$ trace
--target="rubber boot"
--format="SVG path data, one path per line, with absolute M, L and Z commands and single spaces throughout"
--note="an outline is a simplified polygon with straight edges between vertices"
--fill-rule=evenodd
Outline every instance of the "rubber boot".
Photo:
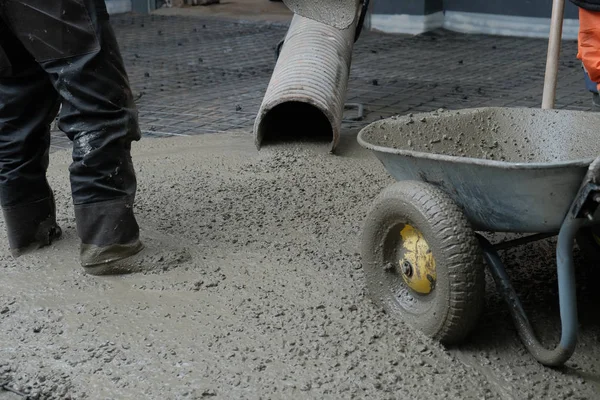
M 180 265 L 191 259 L 191 255 L 177 243 L 173 243 L 167 238 L 157 234 L 145 236 L 143 240 L 147 246 L 143 244 L 139 236 L 139 228 L 133 213 L 133 202 L 131 198 L 117 200 L 99 203 L 75 206 L 75 212 L 78 232 L 82 242 L 80 250 L 81 263 L 86 273 L 93 275 L 119 275 L 143 272 L 164 271 Z
M 184 248 L 163 238 L 143 236 L 143 244 L 139 239 L 131 243 L 123 245 L 114 245 L 103 248 L 99 248 L 95 246 L 82 245 L 82 260 L 89 260 L 84 266 L 85 273 L 96 276 L 111 275 L 122 275 L 136 273 L 153 273 L 164 272 L 181 266 L 192 259 L 190 253 Z
M 120 274 L 131 272 L 122 266 L 120 262 L 139 253 L 144 247 L 139 238 L 139 227 L 133 213 L 133 198 L 128 197 L 120 199 L 81 205 L 75 205 L 75 212 L 77 229 L 81 242 L 80 253 L 81 263 L 86 272 L 95 275 Z
M 54 197 L 51 197 L 28 204 L 2 208 L 7 229 L 10 250 L 13 257 L 18 257 L 29 252 L 51 244 L 55 240 L 60 238 L 62 231 L 56 221 Z
M 126 244 L 116 244 L 103 247 L 86 244 L 81 244 L 81 257 L 82 265 L 86 273 L 97 276 L 108 275 L 116 275 L 129 274 L 137 272 L 141 272 L 145 270 L 145 265 L 141 263 L 139 255 L 145 248 L 141 241 L 138 239 L 130 243 Z

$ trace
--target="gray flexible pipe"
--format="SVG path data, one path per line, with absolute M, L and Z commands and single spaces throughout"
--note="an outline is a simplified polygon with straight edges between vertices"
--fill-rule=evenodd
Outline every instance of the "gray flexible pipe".
M 275 141 L 295 139 L 292 135 L 316 137 L 328 137 L 331 141 L 331 151 L 334 151 L 339 141 L 353 48 L 356 31 L 357 18 L 345 29 L 339 29 L 333 26 L 295 14 L 290 27 L 254 126 L 254 134 L 256 146 L 259 150 L 264 141 Z M 300 133 L 292 133 L 296 129 L 302 129 Z

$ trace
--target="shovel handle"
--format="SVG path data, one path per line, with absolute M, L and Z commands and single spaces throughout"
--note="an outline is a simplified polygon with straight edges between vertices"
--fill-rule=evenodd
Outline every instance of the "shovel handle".
M 554 109 L 555 103 L 559 58 L 560 56 L 562 35 L 564 15 L 565 0 L 553 0 L 553 4 L 549 40 L 544 87 L 542 105 L 542 109 Z

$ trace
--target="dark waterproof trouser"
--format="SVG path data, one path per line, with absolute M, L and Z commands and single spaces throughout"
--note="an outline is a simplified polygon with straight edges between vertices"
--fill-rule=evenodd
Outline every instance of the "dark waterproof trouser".
M 38 232 L 51 229 L 54 211 L 53 195 L 46 179 L 50 138 L 49 128 L 62 103 L 58 126 L 73 142 L 73 162 L 69 170 L 78 231 L 83 244 L 99 247 L 127 244 L 138 240 L 139 231 L 132 208 L 136 190 L 136 180 L 130 154 L 131 142 L 140 139 L 137 114 L 125 69 L 103 0 L 0 0 L 0 201 L 7 225 L 11 250 L 23 247 L 51 232 Z

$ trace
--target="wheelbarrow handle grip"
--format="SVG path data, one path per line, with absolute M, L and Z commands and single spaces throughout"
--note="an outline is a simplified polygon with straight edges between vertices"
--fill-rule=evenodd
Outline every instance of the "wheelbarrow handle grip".
M 582 220 L 567 216 L 558 236 L 557 255 L 557 265 L 561 322 L 562 333 L 560 343 L 553 349 L 549 349 L 540 343 L 505 270 L 504 266 L 494 246 L 485 238 L 479 236 L 485 259 L 487 263 L 498 290 L 508 305 L 510 313 L 523 343 L 529 351 L 541 364 L 552 367 L 562 366 L 574 353 L 577 341 L 578 323 L 576 299 L 576 289 L 573 256 L 572 252 L 575 236 L 582 224 Z

